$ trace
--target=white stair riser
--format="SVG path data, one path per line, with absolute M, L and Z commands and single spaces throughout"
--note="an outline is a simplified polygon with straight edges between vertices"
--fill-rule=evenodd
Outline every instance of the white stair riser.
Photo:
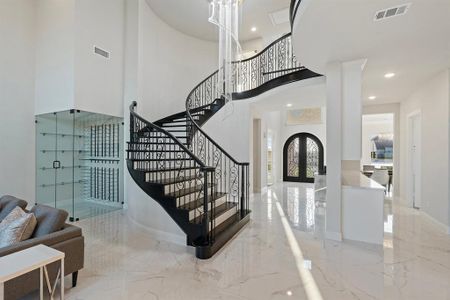
M 234 207 L 230 209 L 216 218 L 215 220 L 215 224 L 214 228 L 218 227 L 220 224 L 224 222 L 231 217 L 236 214 L 238 208 Z M 209 229 L 212 227 L 209 227 L 208 231 L 210 231 Z
M 191 221 L 195 218 L 200 216 L 203 215 L 203 210 L 204 212 L 203 206 L 202 206 L 198 208 L 189 212 L 189 220 Z M 227 197 L 225 194 L 224 196 L 214 201 L 214 207 L 217 207 L 225 203 L 227 199 Z M 208 210 L 210 210 L 212 206 L 211 202 L 209 203 L 208 204 Z
M 192 193 L 179 197 L 177 197 L 176 202 L 177 207 L 180 206 L 187 204 L 198 199 L 199 198 L 199 191 L 195 191 L 197 192 Z M 208 190 L 208 195 L 211 196 L 212 194 L 212 190 L 210 187 Z M 203 192 L 200 196 L 201 197 L 203 197 Z
M 161 160 L 176 159 L 179 163 L 179 159 L 187 159 L 191 158 L 187 153 L 181 152 L 163 152 L 163 155 L 162 152 L 140 152 L 142 153 L 139 157 L 139 154 L 135 154 L 134 158 L 150 159 L 157 160 Z M 171 163 L 176 162 L 174 161 L 170 161 Z M 153 165 L 157 162 L 152 162 Z
M 201 178 L 197 179 L 193 179 L 179 183 L 169 184 L 171 185 L 165 185 L 164 188 L 165 193 L 171 193 L 185 188 L 189 188 L 197 186 L 201 184 L 203 184 L 203 179 Z

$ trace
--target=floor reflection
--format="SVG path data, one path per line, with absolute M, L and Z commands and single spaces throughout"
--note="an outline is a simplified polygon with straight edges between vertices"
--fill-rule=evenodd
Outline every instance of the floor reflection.
M 314 190 L 314 185 L 309 183 L 284 183 L 282 190 L 282 195 L 278 195 L 284 211 L 286 211 L 287 218 L 291 226 L 295 229 L 321 236 L 323 236 L 325 213 L 322 199 L 318 199 L 317 195 Z M 269 188 L 268 195 L 279 192 L 279 189 Z M 267 201 L 270 201 L 271 196 L 269 196 Z

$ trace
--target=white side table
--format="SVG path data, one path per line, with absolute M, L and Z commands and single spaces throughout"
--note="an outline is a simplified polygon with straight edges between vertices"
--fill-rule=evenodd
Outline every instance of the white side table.
M 4 283 L 10 280 L 30 272 L 39 269 L 40 271 L 40 299 L 43 299 L 43 288 L 44 274 L 49 293 L 52 300 L 56 288 L 56 284 L 60 278 L 60 299 L 64 299 L 64 263 L 65 253 L 59 251 L 44 245 L 38 245 L 33 247 L 32 247 L 0 258 L 0 300 L 4 300 Z M 46 265 L 59 261 L 60 261 L 60 267 L 53 287 L 51 286 Z

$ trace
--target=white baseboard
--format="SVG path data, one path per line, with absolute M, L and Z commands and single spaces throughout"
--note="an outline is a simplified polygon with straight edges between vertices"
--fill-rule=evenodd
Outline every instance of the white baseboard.
M 341 242 L 342 240 L 342 233 L 340 232 L 333 232 L 327 231 L 325 234 L 325 238 L 329 240 L 337 241 Z
M 438 227 L 443 231 L 450 235 L 450 226 L 447 225 L 439 221 L 430 215 L 426 212 L 422 210 L 420 210 L 420 212 L 425 218 Z

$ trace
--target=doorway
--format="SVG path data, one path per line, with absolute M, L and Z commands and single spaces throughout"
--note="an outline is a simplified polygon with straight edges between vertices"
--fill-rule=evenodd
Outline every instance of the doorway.
M 323 170 L 324 162 L 324 150 L 322 142 L 314 135 L 307 133 L 297 133 L 289 138 L 286 142 L 283 149 L 283 180 L 285 181 L 302 182 L 313 183 L 315 174 Z
M 261 119 L 253 119 L 253 191 L 256 193 L 260 193 L 262 189 L 261 176 L 261 163 L 262 159 L 261 152 Z
M 408 146 L 409 169 L 408 176 L 408 184 L 409 198 L 411 202 L 413 207 L 419 209 L 421 206 L 421 112 L 416 112 L 408 116 L 408 137 L 409 141 Z
M 269 186 L 273 184 L 274 183 L 273 154 L 273 133 L 271 130 L 267 130 L 267 185 Z

